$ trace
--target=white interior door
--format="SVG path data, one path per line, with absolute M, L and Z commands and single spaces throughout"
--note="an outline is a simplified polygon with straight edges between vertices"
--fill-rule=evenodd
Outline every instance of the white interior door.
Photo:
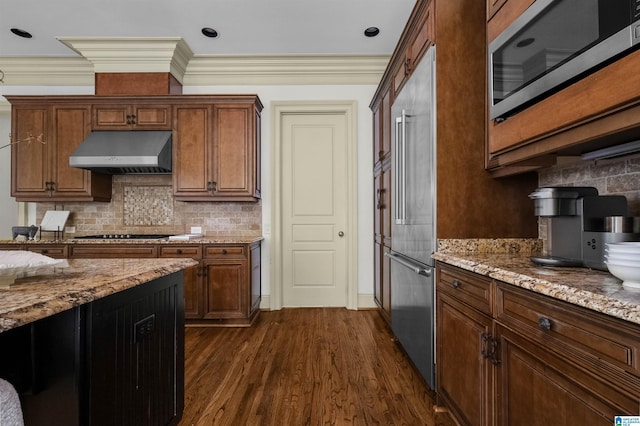
M 285 307 L 335 306 L 347 306 L 348 257 L 347 242 L 350 237 L 348 227 L 348 137 L 347 119 L 344 113 L 292 113 L 282 115 L 281 128 L 282 189 L 281 193 L 282 223 L 282 302 Z

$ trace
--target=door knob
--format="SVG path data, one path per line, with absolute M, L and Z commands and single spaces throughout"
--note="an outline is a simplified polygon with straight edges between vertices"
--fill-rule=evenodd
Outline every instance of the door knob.
M 343 237 L 344 236 L 344 232 L 343 231 L 339 231 L 338 234 L 339 237 Z

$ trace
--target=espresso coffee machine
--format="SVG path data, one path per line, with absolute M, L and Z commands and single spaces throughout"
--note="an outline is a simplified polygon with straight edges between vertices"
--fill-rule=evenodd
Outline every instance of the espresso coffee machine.
M 596 269 L 607 270 L 604 260 L 605 248 L 606 243 L 626 241 L 640 241 L 640 221 L 635 218 L 627 218 L 627 197 L 616 195 L 598 195 L 597 189 L 592 187 L 540 187 L 528 196 L 534 200 L 536 216 L 548 218 L 547 229 L 547 255 L 530 257 L 534 263 L 546 266 L 584 266 Z

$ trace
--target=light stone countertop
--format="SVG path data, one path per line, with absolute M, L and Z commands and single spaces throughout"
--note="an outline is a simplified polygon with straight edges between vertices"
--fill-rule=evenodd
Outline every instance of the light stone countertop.
M 497 245 L 503 249 L 482 251 L 482 245 L 476 245 L 477 240 L 469 240 L 472 244 L 439 244 L 439 250 L 432 256 L 435 260 L 504 282 L 602 313 L 638 324 L 640 324 L 640 290 L 629 289 L 622 287 L 622 281 L 607 272 L 583 268 L 555 267 L 543 267 L 533 264 L 529 258 L 531 252 L 529 247 L 518 247 L 515 240 Z M 466 250 L 471 246 L 472 250 Z
M 67 267 L 50 267 L 39 271 L 38 275 L 19 278 L 9 288 L 0 288 L 0 333 L 110 295 L 198 264 L 194 259 L 146 258 L 144 259 L 70 259 Z

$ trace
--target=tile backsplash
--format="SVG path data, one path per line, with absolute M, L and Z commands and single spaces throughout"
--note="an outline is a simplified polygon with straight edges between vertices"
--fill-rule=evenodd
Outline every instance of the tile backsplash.
M 538 174 L 539 186 L 589 186 L 597 188 L 600 195 L 623 195 L 627 198 L 628 206 L 628 216 L 640 216 L 640 157 L 633 157 L 620 159 L 604 160 L 598 161 L 562 164 L 540 170 Z M 547 218 L 539 218 L 539 236 L 543 241 L 545 254 L 547 249 L 546 245 L 547 231 Z
M 68 210 L 72 212 L 66 225 L 76 227 L 76 233 L 65 236 L 109 233 L 152 233 L 175 234 L 189 233 L 191 226 L 201 226 L 206 236 L 261 236 L 262 210 L 261 203 L 239 202 L 182 202 L 173 200 L 171 175 L 114 175 L 113 180 L 112 202 L 50 203 L 38 203 L 36 211 L 38 224 L 47 210 Z

